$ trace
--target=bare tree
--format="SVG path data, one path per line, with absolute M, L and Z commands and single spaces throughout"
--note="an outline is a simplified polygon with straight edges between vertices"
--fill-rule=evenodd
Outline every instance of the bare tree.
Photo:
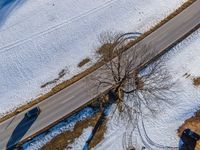
M 138 119 L 141 114 L 149 114 L 154 115 L 159 109 L 160 111 L 160 106 L 164 106 L 161 104 L 166 104 L 170 105 L 173 104 L 173 96 L 175 92 L 171 89 L 174 85 L 165 65 L 162 59 L 157 60 L 151 63 L 148 62 L 156 56 L 155 50 L 153 46 L 144 44 L 138 44 L 130 48 L 126 45 L 128 45 L 135 39 L 134 33 L 110 33 L 109 32 L 101 34 L 99 40 L 102 46 L 98 50 L 101 55 L 100 60 L 106 64 L 102 67 L 99 75 L 95 76 L 95 78 L 98 82 L 98 88 L 108 86 L 113 87 L 114 90 L 117 96 L 116 103 L 117 106 L 114 112 L 118 111 L 119 117 L 125 120 L 127 126 L 131 126 L 133 130 L 137 127 Z M 150 64 L 148 66 L 145 65 Z
M 127 45 L 134 37 L 129 33 L 130 36 L 127 37 L 127 34 L 111 34 L 107 33 L 100 37 L 100 41 L 103 46 L 108 45 L 101 58 L 106 64 L 101 68 L 101 73 L 95 77 L 98 81 L 100 87 L 109 85 L 113 87 L 118 97 L 117 101 L 118 111 L 122 114 L 129 115 L 129 121 L 132 120 L 132 116 L 136 113 L 141 113 L 142 106 L 146 108 L 152 113 L 156 113 L 155 112 L 159 107 L 161 103 L 171 104 L 172 86 L 174 85 L 164 63 L 161 59 L 154 62 L 149 65 L 145 69 L 144 66 L 155 56 L 155 52 L 152 46 L 148 45 L 140 44 L 129 49 L 130 50 L 124 51 L 127 49 Z M 133 114 L 129 114 L 132 112 Z

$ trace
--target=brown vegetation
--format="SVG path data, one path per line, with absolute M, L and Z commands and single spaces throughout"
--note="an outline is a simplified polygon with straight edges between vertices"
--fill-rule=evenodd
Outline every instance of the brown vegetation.
M 78 65 L 79 68 L 90 62 L 90 58 L 86 58 L 82 60 Z
M 188 128 L 197 133 L 200 134 L 200 117 L 199 117 L 194 116 L 186 120 L 182 126 L 178 129 L 178 131 L 179 137 L 181 135 L 184 130 Z
M 58 79 L 60 79 L 66 74 L 66 70 L 64 69 L 62 69 L 59 73 L 57 78 L 55 78 L 55 79 L 45 83 L 46 84 L 41 85 L 41 88 L 44 88 L 49 85 L 52 84 L 56 83 L 56 82 L 60 80 Z
M 49 142 L 44 146 L 43 145 L 42 150 L 63 150 L 69 146 L 69 145 L 73 143 L 75 139 L 79 137 L 82 133 L 84 129 L 90 126 L 94 127 L 96 123 L 100 116 L 100 113 L 96 113 L 93 117 L 85 119 L 85 120 L 77 122 L 72 131 L 67 131 L 57 136 Z M 104 134 L 105 128 L 102 128 L 101 132 L 97 133 L 97 137 L 99 138 L 96 138 L 96 134 L 94 140 L 92 147 L 99 143 L 102 138 Z
M 189 128 L 190 129 L 194 132 L 195 132 L 200 135 L 200 110 L 198 111 L 194 114 L 195 115 L 185 121 L 179 128 L 177 131 L 179 138 L 184 130 Z M 200 148 L 200 141 L 199 141 L 196 146 L 195 150 L 199 150 Z
M 109 51 L 111 48 L 113 44 L 111 43 L 106 43 L 104 44 L 97 49 L 96 52 L 101 55 L 105 55 L 107 51 Z
M 93 117 L 85 119 L 85 120 L 77 122 L 72 131 L 67 131 L 57 136 L 49 142 L 44 146 L 43 145 L 42 150 L 63 150 L 68 147 L 69 148 L 70 148 L 69 145 L 73 143 L 75 139 L 79 137 L 82 133 L 84 129 L 90 126 L 94 127 L 96 123 L 100 116 L 100 113 L 96 113 Z M 106 120 L 103 125 L 99 128 L 94 137 L 92 141 L 89 146 L 90 149 L 95 146 L 103 139 L 105 131 L 106 131 Z
M 193 85 L 198 86 L 200 85 L 200 77 L 196 77 L 198 78 L 193 78 Z
M 106 126 L 108 119 L 105 119 L 102 125 L 100 126 L 95 134 L 95 135 L 92 140 L 89 146 L 89 149 L 91 149 L 101 142 L 103 140 L 105 132 L 107 128 Z
M 7 115 L 6 115 L 1 118 L 0 117 L 0 122 L 2 122 L 25 110 L 31 107 L 44 100 L 58 92 L 74 83 L 75 82 L 79 80 L 85 76 L 89 74 L 103 65 L 103 62 L 99 62 L 86 70 L 79 74 L 78 74 L 71 79 L 63 82 L 64 83 L 59 84 L 52 89 L 52 90 L 45 94 L 31 101 L 26 104 L 21 106 L 17 109 L 12 112 L 7 112 Z M 127 47 L 131 47 L 132 46 L 138 42 L 142 40 L 147 36 L 153 32 L 168 21 L 174 17 L 185 9 L 197 0 L 189 0 L 186 2 L 180 7 L 175 11 L 172 13 L 167 17 L 160 22 L 155 26 L 153 27 L 148 31 L 143 34 L 135 40 L 130 43 L 129 42 Z

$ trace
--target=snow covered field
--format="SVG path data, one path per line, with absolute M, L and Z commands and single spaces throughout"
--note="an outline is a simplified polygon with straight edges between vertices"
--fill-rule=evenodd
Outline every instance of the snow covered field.
M 69 78 L 85 69 L 90 65 L 82 68 L 77 68 L 77 65 L 83 58 L 88 57 L 92 58 L 94 55 L 94 49 L 97 44 L 97 37 L 101 32 L 109 30 L 115 31 L 122 31 L 126 32 L 131 31 L 143 32 L 149 29 L 150 27 L 158 22 L 172 12 L 186 0 L 100 0 L 76 0 L 78 1 L 70 0 L 12 0 L 9 4 L 3 7 L 1 2 L 0 5 L 0 89 L 0 114 L 2 115 L 6 112 L 12 110 L 18 106 L 27 102 L 52 88 L 54 85 L 49 86 L 45 90 L 40 88 L 41 85 L 57 77 L 58 73 L 64 68 L 68 72 L 60 82 Z

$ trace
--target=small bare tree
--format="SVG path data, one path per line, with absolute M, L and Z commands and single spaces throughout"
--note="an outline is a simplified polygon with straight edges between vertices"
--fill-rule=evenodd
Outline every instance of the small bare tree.
M 127 126 L 131 126 L 132 130 L 136 128 L 138 121 L 138 116 L 144 113 L 154 115 L 159 109 L 162 103 L 171 105 L 173 103 L 172 98 L 175 92 L 172 89 L 174 84 L 167 70 L 164 62 L 160 59 L 155 61 L 150 64 L 151 59 L 156 56 L 156 52 L 154 48 L 150 45 L 142 44 L 138 44 L 130 48 L 128 47 L 134 38 L 135 38 L 134 33 L 128 33 L 124 34 L 120 33 L 110 33 L 108 32 L 101 34 L 99 40 L 102 46 L 97 50 L 101 55 L 100 60 L 104 61 L 105 65 L 101 69 L 101 73 L 95 76 L 95 78 L 98 82 L 99 87 L 112 86 L 117 96 L 116 103 L 117 106 L 114 112 L 118 111 L 119 117 L 125 120 Z M 150 65 L 146 66 L 148 63 Z

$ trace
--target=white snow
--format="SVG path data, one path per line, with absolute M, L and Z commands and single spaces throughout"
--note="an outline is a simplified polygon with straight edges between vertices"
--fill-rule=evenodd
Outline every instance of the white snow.
M 165 17 L 179 6 L 187 0 L 100 0 L 44 0 L 14 0 L 7 6 L 0 9 L 0 96 L 0 114 L 2 115 L 6 112 L 12 110 L 18 106 L 27 102 L 46 92 L 55 85 L 51 85 L 45 89 L 40 88 L 41 85 L 57 77 L 58 73 L 63 69 L 67 69 L 68 73 L 61 81 L 68 79 L 87 68 L 91 63 L 85 67 L 81 68 L 77 68 L 77 65 L 83 58 L 88 57 L 93 58 L 95 46 L 97 45 L 97 37 L 101 32 L 109 30 L 116 31 L 125 31 L 123 32 L 134 31 L 143 32 L 145 31 Z
M 200 109 L 200 87 L 195 87 L 192 83 L 192 78 L 200 76 L 200 71 L 199 67 L 200 61 L 200 49 L 199 51 L 200 43 L 200 29 L 194 33 L 189 37 L 171 50 L 164 56 L 167 66 L 174 80 L 177 80 L 177 85 L 176 87 L 178 92 L 174 100 L 175 104 L 169 108 L 162 109 L 156 116 L 155 118 L 149 117 L 145 117 L 144 121 L 147 133 L 151 140 L 157 144 L 165 146 L 177 147 L 179 139 L 177 135 L 177 130 L 179 127 L 186 119 L 191 117 L 196 110 Z M 111 120 L 107 125 L 108 129 L 104 139 L 100 144 L 95 147 L 95 150 L 100 150 L 104 149 L 109 150 L 117 149 L 119 150 L 123 150 L 122 144 L 123 140 L 123 136 L 125 129 L 122 122 L 120 123 L 116 122 L 115 120 Z M 139 134 L 136 129 L 133 139 L 138 142 L 136 142 L 136 146 L 140 145 L 141 150 L 142 143 Z M 153 150 L 162 150 L 162 148 L 153 146 Z M 192 75 L 188 78 L 186 78 L 185 73 Z

